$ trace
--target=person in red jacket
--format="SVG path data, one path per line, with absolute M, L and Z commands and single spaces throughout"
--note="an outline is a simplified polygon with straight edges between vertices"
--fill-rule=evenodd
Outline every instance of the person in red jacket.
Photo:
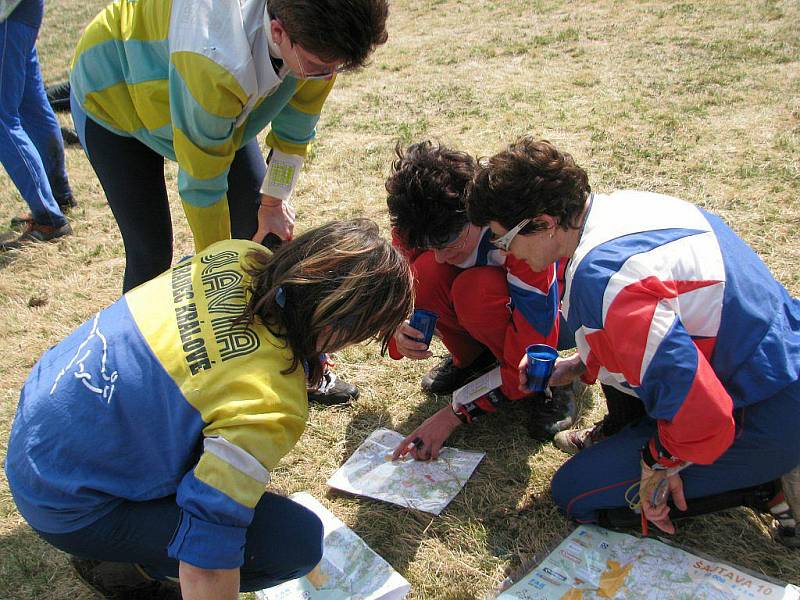
M 531 396 L 517 388 L 517 366 L 528 345 L 542 343 L 557 347 L 559 335 L 559 297 L 555 266 L 535 272 L 524 262 L 493 246 L 490 229 L 468 223 L 465 206 L 465 191 L 474 174 L 477 162 L 469 154 L 425 141 L 403 149 L 398 144 L 391 174 L 386 183 L 388 208 L 393 229 L 393 243 L 403 251 L 411 264 L 415 280 L 416 306 L 438 314 L 437 329 L 449 354 L 422 379 L 422 389 L 435 394 L 450 394 L 476 375 L 499 363 L 503 382 L 499 391 L 475 403 L 490 413 L 501 398 L 517 400 Z M 567 387 L 553 393 L 552 399 L 532 398 L 529 431 L 534 438 L 544 440 L 572 424 L 575 408 L 573 387 Z M 419 437 L 414 453 L 419 458 L 435 458 L 443 442 L 462 421 L 448 404 L 409 436 L 409 441 Z M 397 329 L 389 351 L 393 358 L 425 359 L 433 355 L 425 344 L 417 341 L 420 333 L 406 322 Z

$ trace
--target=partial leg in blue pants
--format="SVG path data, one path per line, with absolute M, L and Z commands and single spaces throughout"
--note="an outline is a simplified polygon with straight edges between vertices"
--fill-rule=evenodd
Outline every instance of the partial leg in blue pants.
M 794 384 L 773 397 L 756 404 L 735 411 L 737 430 L 733 445 L 712 465 L 693 465 L 681 471 L 685 496 L 691 509 L 693 498 L 700 498 L 761 484 L 777 479 L 800 464 L 800 436 L 796 435 L 800 427 L 800 384 Z M 552 483 L 552 495 L 559 508 L 569 517 L 580 522 L 595 522 L 598 510 L 626 507 L 625 492 L 638 483 L 640 476 L 639 449 L 656 431 L 656 422 L 648 417 L 641 421 L 582 451 L 565 463 L 554 476 Z
M 85 559 L 139 564 L 147 574 L 157 580 L 178 577 L 179 562 L 167 555 L 167 548 L 180 522 L 181 513 L 174 496 L 144 502 L 124 502 L 94 523 L 76 532 L 56 534 L 38 532 L 41 537 L 56 547 L 74 556 Z M 323 532 L 322 523 L 313 512 L 287 498 L 266 492 L 256 506 L 254 518 L 247 531 L 244 553 L 244 563 L 240 569 L 240 590 L 244 592 L 258 590 L 300 577 L 311 571 L 321 561 Z
M 54 198 L 60 207 L 72 205 L 73 199 L 66 169 L 63 140 L 60 125 L 47 97 L 39 66 L 37 50 L 34 46 L 27 66 L 25 88 L 20 114 L 23 128 L 28 134 L 36 147 L 44 165 Z
M 35 223 L 52 228 L 60 228 L 68 224 L 53 195 L 43 158 L 26 126 L 30 126 L 28 115 L 33 118 L 37 111 L 33 106 L 25 106 L 26 118 L 24 122 L 21 114 L 23 103 L 44 102 L 45 108 L 52 114 L 42 88 L 40 95 L 32 92 L 36 81 L 41 85 L 41 77 L 34 47 L 38 29 L 10 19 L 0 23 L 0 160 L 31 210 Z M 34 135 L 45 147 L 44 135 L 37 129 Z M 63 167 L 63 145 L 61 161 Z M 32 68 L 36 73 L 28 73 Z

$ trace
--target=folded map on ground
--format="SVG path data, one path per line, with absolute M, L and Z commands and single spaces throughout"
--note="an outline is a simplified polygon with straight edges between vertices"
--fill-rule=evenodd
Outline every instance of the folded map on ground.
M 392 453 L 405 437 L 388 429 L 378 429 L 371 434 L 354 453 L 330 478 L 327 483 L 331 488 L 388 502 L 438 515 L 460 491 L 484 456 L 480 453 L 445 447 L 441 450 L 438 461 L 415 461 L 410 456 L 394 461 L 390 460 Z
M 291 495 L 291 499 L 311 510 L 322 520 L 324 528 L 324 551 L 320 564 L 306 576 L 255 593 L 258 600 L 403 600 L 410 590 L 410 584 L 359 537 L 312 496 L 304 492 Z
M 799 600 L 800 589 L 792 585 L 774 583 L 723 562 L 702 557 L 651 538 L 640 538 L 589 525 L 581 525 L 562 542 L 533 570 L 499 596 L 495 600 L 608 600 L 612 599 L 661 600 L 669 599 L 704 600 Z

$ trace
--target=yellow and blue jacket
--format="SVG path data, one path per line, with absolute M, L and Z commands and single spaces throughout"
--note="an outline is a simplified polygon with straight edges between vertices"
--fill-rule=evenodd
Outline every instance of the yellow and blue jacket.
M 134 137 L 158 153 L 179 163 L 178 188 L 198 252 L 212 243 L 230 237 L 230 222 L 226 199 L 228 171 L 236 151 L 271 123 L 267 144 L 277 152 L 305 157 L 309 142 L 313 139 L 321 108 L 335 80 L 300 80 L 275 70 L 269 56 L 265 24 L 266 0 L 115 0 L 89 24 L 79 42 L 73 62 L 70 79 L 74 99 L 91 119 L 120 135 Z
M 10 489 L 21 513 L 36 530 L 52 533 L 74 532 L 104 516 L 124 501 L 143 501 L 175 495 L 182 519 L 169 548 L 170 556 L 203 568 L 234 568 L 242 565 L 246 531 L 274 466 L 295 444 L 304 429 L 308 414 L 304 370 L 283 374 L 291 362 L 291 353 L 260 323 L 240 323 L 250 278 L 243 269 L 249 251 L 263 248 L 249 241 L 230 240 L 219 243 L 123 296 L 46 352 L 34 367 L 23 388 L 8 447 L 6 469 Z

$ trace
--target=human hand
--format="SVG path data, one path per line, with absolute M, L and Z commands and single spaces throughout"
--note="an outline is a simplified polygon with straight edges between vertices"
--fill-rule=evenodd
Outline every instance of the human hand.
M 576 352 L 575 354 L 567 358 L 557 358 L 549 382 L 549 386 L 561 386 L 570 384 L 582 374 L 587 369 Z
M 585 371 L 585 366 L 582 362 L 579 355 L 577 353 L 572 356 L 567 358 L 557 358 L 550 378 L 548 384 L 550 386 L 559 386 L 568 385 Z M 525 353 L 521 359 L 518 366 L 519 390 L 527 394 L 531 393 L 528 384 L 527 365 L 528 367 L 528 357 Z
M 668 501 L 671 496 L 675 506 L 682 511 L 686 510 L 687 506 L 683 491 L 682 479 L 676 470 L 668 469 L 652 469 L 641 462 L 641 476 L 639 488 L 639 494 L 642 512 L 645 518 L 665 533 L 674 534 L 675 528 L 669 517 L 669 510 Z
M 289 203 L 273 197 L 261 194 L 261 202 L 258 211 L 258 228 L 252 240 L 260 244 L 268 233 L 274 233 L 283 240 L 291 240 L 293 236 L 293 231 L 295 220 L 295 210 Z
M 430 417 L 402 441 L 393 452 L 392 461 L 400 458 L 409 453 L 416 460 L 434 460 L 438 458 L 441 447 L 456 428 L 461 424 L 461 420 L 452 412 L 452 408 L 449 404 Z
M 409 321 L 407 320 L 398 326 L 394 333 L 394 337 L 397 349 L 402 356 L 413 359 L 423 359 L 431 357 L 432 353 L 427 345 L 417 340 L 423 336 L 422 332 L 410 326 Z

